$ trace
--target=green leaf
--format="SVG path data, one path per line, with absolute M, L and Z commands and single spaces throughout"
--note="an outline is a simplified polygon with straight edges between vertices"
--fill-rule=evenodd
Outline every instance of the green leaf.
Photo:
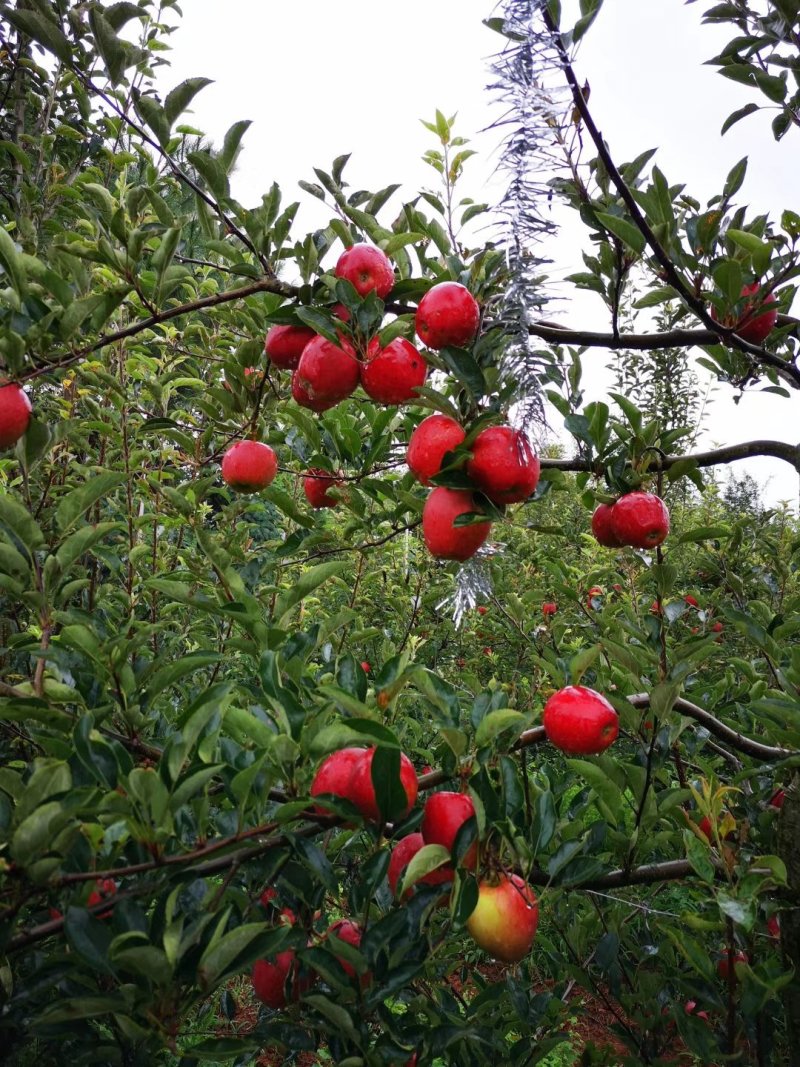
M 519 734 L 527 721 L 527 716 L 520 712 L 509 708 L 503 708 L 487 713 L 480 722 L 476 730 L 475 738 L 476 744 L 480 747 L 493 741 L 502 733 L 508 730 L 513 730 Z
M 0 263 L 8 277 L 11 286 L 20 298 L 24 299 L 27 294 L 27 283 L 21 255 L 17 250 L 14 242 L 7 230 L 0 225 Z
M 726 539 L 731 536 L 731 530 L 727 527 L 718 525 L 716 526 L 698 527 L 687 531 L 677 540 L 676 544 L 695 543 L 709 540 Z
M 720 135 L 724 135 L 730 128 L 744 118 L 760 109 L 759 105 L 751 102 L 743 107 L 738 109 L 730 114 L 726 119 L 721 128 Z
M 32 552 L 42 548 L 44 544 L 44 537 L 40 528 L 28 511 L 11 493 L 0 495 L 0 532 L 5 531 L 16 543 L 15 547 L 25 556 L 30 559 Z
M 56 517 L 59 528 L 64 533 L 95 503 L 109 494 L 110 490 L 121 484 L 125 479 L 124 473 L 108 471 L 93 475 L 90 481 L 71 490 L 61 501 L 56 512 Z
M 419 849 L 414 855 L 403 873 L 402 879 L 397 892 L 398 899 L 402 899 L 406 891 L 432 871 L 450 862 L 451 858 L 450 852 L 445 846 L 436 844 L 428 844 Z
M 240 149 L 241 141 L 245 133 L 252 123 L 251 120 L 239 120 L 232 125 L 226 133 L 223 142 L 223 146 L 218 156 L 219 161 L 226 173 L 230 173 L 235 163 Z
M 186 110 L 193 99 L 200 91 L 208 85 L 213 83 L 211 79 L 203 77 L 196 77 L 185 80 L 169 92 L 164 102 L 164 113 L 170 128 L 179 116 Z
M 125 41 L 117 36 L 109 22 L 98 8 L 92 7 L 89 12 L 89 20 L 97 44 L 98 50 L 105 64 L 111 81 L 115 84 L 119 83 L 123 78 L 125 69 L 129 62 L 129 51 Z
M 13 10 L 4 5 L 3 12 L 4 17 L 15 27 L 28 35 L 51 52 L 64 63 L 68 65 L 73 61 L 72 49 L 69 41 L 62 31 L 57 21 L 37 12 L 26 10 Z
M 601 225 L 621 240 L 636 253 L 640 255 L 644 252 L 646 243 L 644 237 L 638 228 L 631 222 L 618 216 L 603 212 L 598 212 L 596 216 Z
M 274 616 L 278 626 L 284 628 L 291 612 L 303 599 L 311 594 L 325 582 L 332 578 L 341 574 L 348 569 L 350 565 L 348 561 L 330 561 L 315 566 L 300 575 L 289 590 L 282 592 L 276 601 Z
M 211 942 L 198 963 L 198 978 L 202 989 L 209 991 L 217 986 L 226 976 L 234 974 L 260 958 L 269 958 L 279 952 L 289 936 L 291 930 L 286 926 L 274 927 L 266 923 L 245 923 Z

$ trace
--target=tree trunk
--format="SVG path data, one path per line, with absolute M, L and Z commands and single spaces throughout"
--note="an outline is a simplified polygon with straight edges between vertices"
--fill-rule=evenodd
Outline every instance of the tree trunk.
M 786 986 L 782 994 L 787 1025 L 789 1050 L 788 1067 L 800 1067 L 800 778 L 796 774 L 790 786 L 786 791 L 784 802 L 780 812 L 778 827 L 778 852 L 787 869 L 787 908 L 781 911 L 780 920 L 781 946 L 785 965 L 795 968 L 795 979 Z

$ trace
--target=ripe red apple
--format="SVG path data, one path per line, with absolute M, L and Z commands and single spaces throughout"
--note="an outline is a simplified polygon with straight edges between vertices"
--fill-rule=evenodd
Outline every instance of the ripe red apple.
M 488 609 L 485 605 L 479 605 L 477 608 L 478 613 L 483 616 L 487 613 Z
M 695 597 L 689 594 L 684 597 L 684 601 L 689 607 L 699 608 L 699 604 Z
M 474 555 L 487 538 L 491 529 L 491 522 L 480 522 L 457 527 L 453 525 L 458 516 L 481 511 L 471 492 L 443 487 L 437 487 L 429 495 L 423 508 L 422 519 L 423 536 L 428 550 L 436 558 L 464 561 Z
M 594 586 L 589 589 L 587 597 L 586 606 L 589 611 L 595 610 L 595 606 L 593 602 L 595 598 L 604 596 L 604 592 L 602 588 L 598 586 Z
M 542 612 L 545 617 L 551 617 L 558 611 L 556 602 L 543 602 L 541 608 Z
M 466 466 L 466 472 L 475 484 L 489 499 L 498 504 L 509 504 L 524 501 L 533 493 L 538 483 L 540 474 L 540 463 L 524 433 L 509 426 L 492 426 L 480 432 L 471 446 L 472 455 Z
M 370 663 L 366 660 L 361 662 L 361 666 L 362 670 L 366 673 L 370 673 L 372 669 Z
M 309 791 L 311 796 L 317 796 L 323 794 L 328 794 L 345 799 L 351 799 L 350 786 L 354 769 L 357 763 L 364 758 L 366 750 L 362 748 L 348 747 L 332 753 L 325 758 L 316 773 Z M 315 806 L 315 812 L 326 814 L 324 809 Z
M 299 977 L 299 964 L 294 950 L 286 950 L 269 959 L 256 960 L 251 972 L 251 979 L 255 995 L 262 1003 L 274 1009 L 285 1007 L 289 1001 L 297 1001 L 300 997 L 312 984 L 311 976 Z
M 277 456 L 271 447 L 261 442 L 244 440 L 235 443 L 227 449 L 222 459 L 221 470 L 222 477 L 226 484 L 236 491 L 244 493 L 254 493 L 268 486 L 273 480 L 277 472 Z
M 466 922 L 467 929 L 479 947 L 497 959 L 509 963 L 518 962 L 531 950 L 538 922 L 538 905 L 533 889 L 518 875 L 501 874 L 495 878 L 479 882 L 478 903 Z
M 347 308 L 341 303 L 338 303 L 333 306 L 331 310 L 334 316 L 346 323 L 351 321 L 351 315 Z
M 430 485 L 430 480 L 440 472 L 444 456 L 447 452 L 455 450 L 465 439 L 465 430 L 454 419 L 439 413 L 427 417 L 416 427 L 409 440 L 406 461 L 413 474 L 424 485 Z
M 339 498 L 328 494 L 331 488 L 341 486 L 343 482 L 330 473 L 320 469 L 312 468 L 307 473 L 303 480 L 303 488 L 305 496 L 311 507 L 318 509 L 335 507 L 340 503 Z
M 334 270 L 336 276 L 350 281 L 358 293 L 363 297 L 374 290 L 380 299 L 385 299 L 395 284 L 394 270 L 390 261 L 384 252 L 375 246 L 363 242 L 352 246 L 344 251 L 339 258 Z
M 452 852 L 457 833 L 465 822 L 475 814 L 474 804 L 469 794 L 453 792 L 442 791 L 430 794 L 425 803 L 421 828 L 422 836 L 426 844 L 440 844 Z M 475 870 L 477 862 L 477 842 L 473 842 L 461 862 L 467 869 Z
M 611 518 L 611 530 L 621 544 L 639 548 L 653 548 L 663 543 L 669 533 L 670 525 L 669 513 L 661 498 L 651 493 L 638 491 L 624 494 L 613 506 Z
M 306 344 L 317 336 L 313 330 L 304 326 L 282 325 L 276 325 L 271 327 L 267 333 L 264 346 L 266 354 L 275 367 L 282 369 L 292 369 L 296 368 Z
M 712 623 L 710 628 L 711 632 L 716 633 L 722 633 L 724 629 L 723 623 L 719 621 Z
M 622 543 L 615 534 L 612 527 L 613 504 L 600 503 L 593 513 L 591 523 L 592 533 L 599 544 L 604 547 L 621 547 Z
M 260 894 L 259 901 L 262 907 L 266 909 L 272 914 L 274 909 L 278 909 L 278 895 L 276 890 L 272 887 L 268 887 Z M 298 918 L 290 908 L 281 908 L 278 915 L 277 920 L 279 924 L 288 925 L 294 925 Z
M 398 337 L 381 349 L 378 338 L 373 338 L 367 347 L 366 360 L 361 366 L 361 385 L 370 398 L 381 404 L 396 405 L 418 398 L 418 388 L 424 384 L 427 373 L 427 362 L 414 346 L 404 338 Z
M 780 940 L 780 921 L 779 916 L 775 914 L 767 918 L 767 930 L 770 937 L 775 940 Z
M 348 797 L 366 819 L 376 822 L 382 821 L 376 798 L 371 771 L 375 747 L 362 751 L 362 757 L 355 762 L 350 783 Z M 403 812 L 398 815 L 398 819 L 404 818 L 416 802 L 418 791 L 418 783 L 416 771 L 411 761 L 405 754 L 400 753 L 400 780 L 406 794 L 407 804 Z
M 463 346 L 473 339 L 478 328 L 480 316 L 478 304 L 468 289 L 459 283 L 448 281 L 433 286 L 423 297 L 418 306 L 415 321 L 416 331 L 424 344 L 433 349 L 440 349 L 447 346 Z
M 352 394 L 359 382 L 359 365 L 354 348 L 344 339 L 337 345 L 318 335 L 308 342 L 303 351 L 293 376 L 292 385 L 293 396 L 298 403 L 320 413 L 330 408 Z
M 717 966 L 717 972 L 719 976 L 723 981 L 727 981 L 729 973 L 730 958 L 726 949 L 724 953 L 718 961 Z M 750 961 L 748 956 L 744 951 L 739 951 L 734 954 L 733 959 L 734 971 L 737 964 L 746 964 Z
M 612 744 L 618 735 L 619 723 L 617 712 L 604 696 L 590 688 L 578 685 L 564 688 L 550 696 L 544 708 L 543 722 L 548 739 L 553 745 L 569 755 L 586 755 L 599 754 Z
M 87 899 L 87 907 L 90 908 L 117 894 L 118 888 L 116 881 L 110 878 L 105 879 L 96 879 L 95 888 L 91 891 Z M 112 914 L 112 910 L 108 910 L 97 914 L 97 918 L 102 919 L 109 918 Z
M 690 1000 L 685 1003 L 684 1009 L 686 1013 L 696 1015 L 697 1018 L 707 1021 L 709 1020 L 709 1014 L 705 1011 L 696 1011 L 697 1004 L 695 1000 Z
M 785 789 L 778 789 L 770 799 L 769 803 L 773 808 L 780 809 L 783 807 L 785 796 Z
M 31 419 L 32 407 L 29 398 L 20 385 L 16 383 L 5 383 L 0 386 L 0 450 L 4 450 L 13 446 L 27 431 Z
M 722 828 L 728 827 L 721 834 L 724 840 L 733 840 L 736 836 L 736 825 L 732 815 L 727 810 L 723 810 L 718 818 Z M 713 822 L 709 816 L 704 816 L 697 825 L 701 834 L 705 836 L 709 843 L 716 844 L 716 838 L 714 834 L 714 826 Z
M 398 887 L 401 877 L 414 855 L 427 843 L 421 833 L 412 833 L 398 841 L 392 850 L 387 876 L 392 893 L 396 896 Z M 418 884 L 436 885 L 451 881 L 453 877 L 453 867 L 446 865 L 431 871 L 420 879 Z M 405 900 L 411 895 L 412 887 L 408 887 L 404 895 Z
M 332 936 L 354 947 L 358 947 L 361 941 L 362 933 L 360 926 L 356 923 L 348 919 L 340 919 L 331 924 L 326 933 L 326 938 Z M 342 956 L 336 954 L 334 949 L 334 954 L 348 976 L 355 977 L 356 971 L 352 964 Z M 361 980 L 363 985 L 369 977 L 366 973 Z
M 776 324 L 778 302 L 774 294 L 768 294 L 762 303 L 758 300 L 749 301 L 744 305 L 742 313 L 738 320 L 729 315 L 722 320 L 722 326 L 735 327 L 738 335 L 751 343 L 760 345 L 764 342 Z M 743 287 L 741 291 L 741 298 L 754 296 L 761 290 L 758 281 Z M 711 308 L 711 316 L 714 321 L 720 322 L 715 308 Z M 761 304 L 762 310 L 753 315 L 754 308 Z

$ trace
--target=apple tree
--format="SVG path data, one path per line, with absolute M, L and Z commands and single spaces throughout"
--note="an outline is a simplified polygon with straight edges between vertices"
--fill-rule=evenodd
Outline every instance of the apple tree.
M 437 190 L 352 189 L 344 156 L 299 185 L 330 212 L 327 225 L 305 235 L 277 184 L 252 208 L 233 198 L 229 181 L 249 123 L 237 120 L 213 147 L 186 115 L 208 80 L 197 76 L 160 95 L 167 44 L 181 21 L 176 0 L 72 4 L 59 0 L 4 0 L 0 49 L 0 880 L 0 1045 L 9 1064 L 96 1064 L 316 1062 L 345 1066 L 540 1063 L 568 1040 L 572 1011 L 604 1011 L 622 1063 L 798 1063 L 800 1007 L 800 700 L 798 520 L 789 510 L 734 506 L 721 490 L 721 470 L 746 457 L 766 454 L 800 469 L 798 445 L 778 440 L 732 442 L 705 452 L 693 447 L 691 359 L 726 390 L 767 389 L 792 403 L 800 386 L 795 295 L 800 215 L 756 216 L 742 199 L 747 160 L 720 178 L 720 191 L 704 205 L 661 170 L 650 151 L 624 162 L 603 139 L 582 87 L 576 46 L 602 12 L 602 0 L 582 0 L 573 16 L 556 0 L 508 0 L 486 24 L 499 35 L 494 71 L 511 120 L 502 158 L 509 180 L 491 241 L 478 240 L 489 208 L 461 196 L 459 180 L 471 152 L 441 111 L 428 124 Z M 800 3 L 732 0 L 697 17 L 730 28 L 730 43 L 712 62 L 754 96 L 721 130 L 762 110 L 787 147 L 798 134 Z M 567 328 L 546 317 L 550 200 L 576 212 L 585 228 L 584 270 L 570 280 L 604 301 L 607 331 Z M 582 364 L 604 352 L 631 354 L 606 402 L 585 401 Z M 581 1063 L 608 1063 L 610 1053 L 587 1045 Z M 568 450 L 547 434 L 562 419 Z

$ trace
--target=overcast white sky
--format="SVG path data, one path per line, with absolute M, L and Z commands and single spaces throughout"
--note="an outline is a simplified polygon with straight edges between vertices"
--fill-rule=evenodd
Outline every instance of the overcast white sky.
M 165 90 L 189 76 L 209 76 L 216 82 L 195 99 L 192 121 L 218 142 L 234 120 L 252 119 L 233 184 L 233 193 L 247 205 L 255 204 L 275 180 L 286 198 L 305 201 L 298 223 L 306 230 L 322 222 L 317 204 L 296 187 L 299 179 L 314 181 L 313 166 L 327 169 L 336 155 L 353 153 L 345 175 L 353 187 L 375 189 L 400 181 L 406 193 L 435 185 L 437 177 L 419 158 L 433 143 L 419 120 L 432 118 L 435 109 L 458 114 L 458 129 L 481 154 L 467 163 L 463 194 L 494 203 L 502 188 L 496 176 L 498 134 L 484 131 L 498 112 L 485 88 L 489 78 L 486 59 L 503 41 L 481 24 L 493 12 L 491 0 L 405 0 L 402 5 L 375 4 L 374 0 L 341 0 L 335 5 L 319 0 L 227 0 L 222 10 L 217 0 L 185 0 L 182 24 L 172 40 L 171 68 L 164 78 Z M 699 23 L 704 3 L 686 7 L 682 0 L 608 0 L 582 46 L 575 65 L 580 78 L 590 80 L 592 112 L 618 163 L 657 145 L 656 161 L 671 182 L 686 182 L 687 192 L 703 201 L 721 189 L 727 171 L 745 154 L 751 158 L 747 181 L 738 198 L 777 218 L 785 206 L 796 210 L 797 131 L 776 146 L 769 129 L 771 114 L 750 116 L 720 139 L 719 128 L 730 111 L 760 97 L 702 65 L 729 35 Z M 735 407 L 726 388 L 716 390 L 702 444 L 706 446 L 761 437 L 797 441 L 797 400 L 750 393 Z M 607 313 L 599 298 L 563 284 L 548 316 L 576 327 L 607 329 Z M 780 461 L 762 460 L 740 465 L 763 483 L 767 500 L 798 500 L 798 475 Z M 579 230 L 568 227 L 550 252 L 558 260 L 553 275 L 559 279 L 580 267 Z M 607 380 L 599 372 L 588 379 L 594 396 L 601 397 Z M 585 356 L 600 367 L 605 355 L 598 351 Z M 565 13 L 578 5 L 565 0 Z

